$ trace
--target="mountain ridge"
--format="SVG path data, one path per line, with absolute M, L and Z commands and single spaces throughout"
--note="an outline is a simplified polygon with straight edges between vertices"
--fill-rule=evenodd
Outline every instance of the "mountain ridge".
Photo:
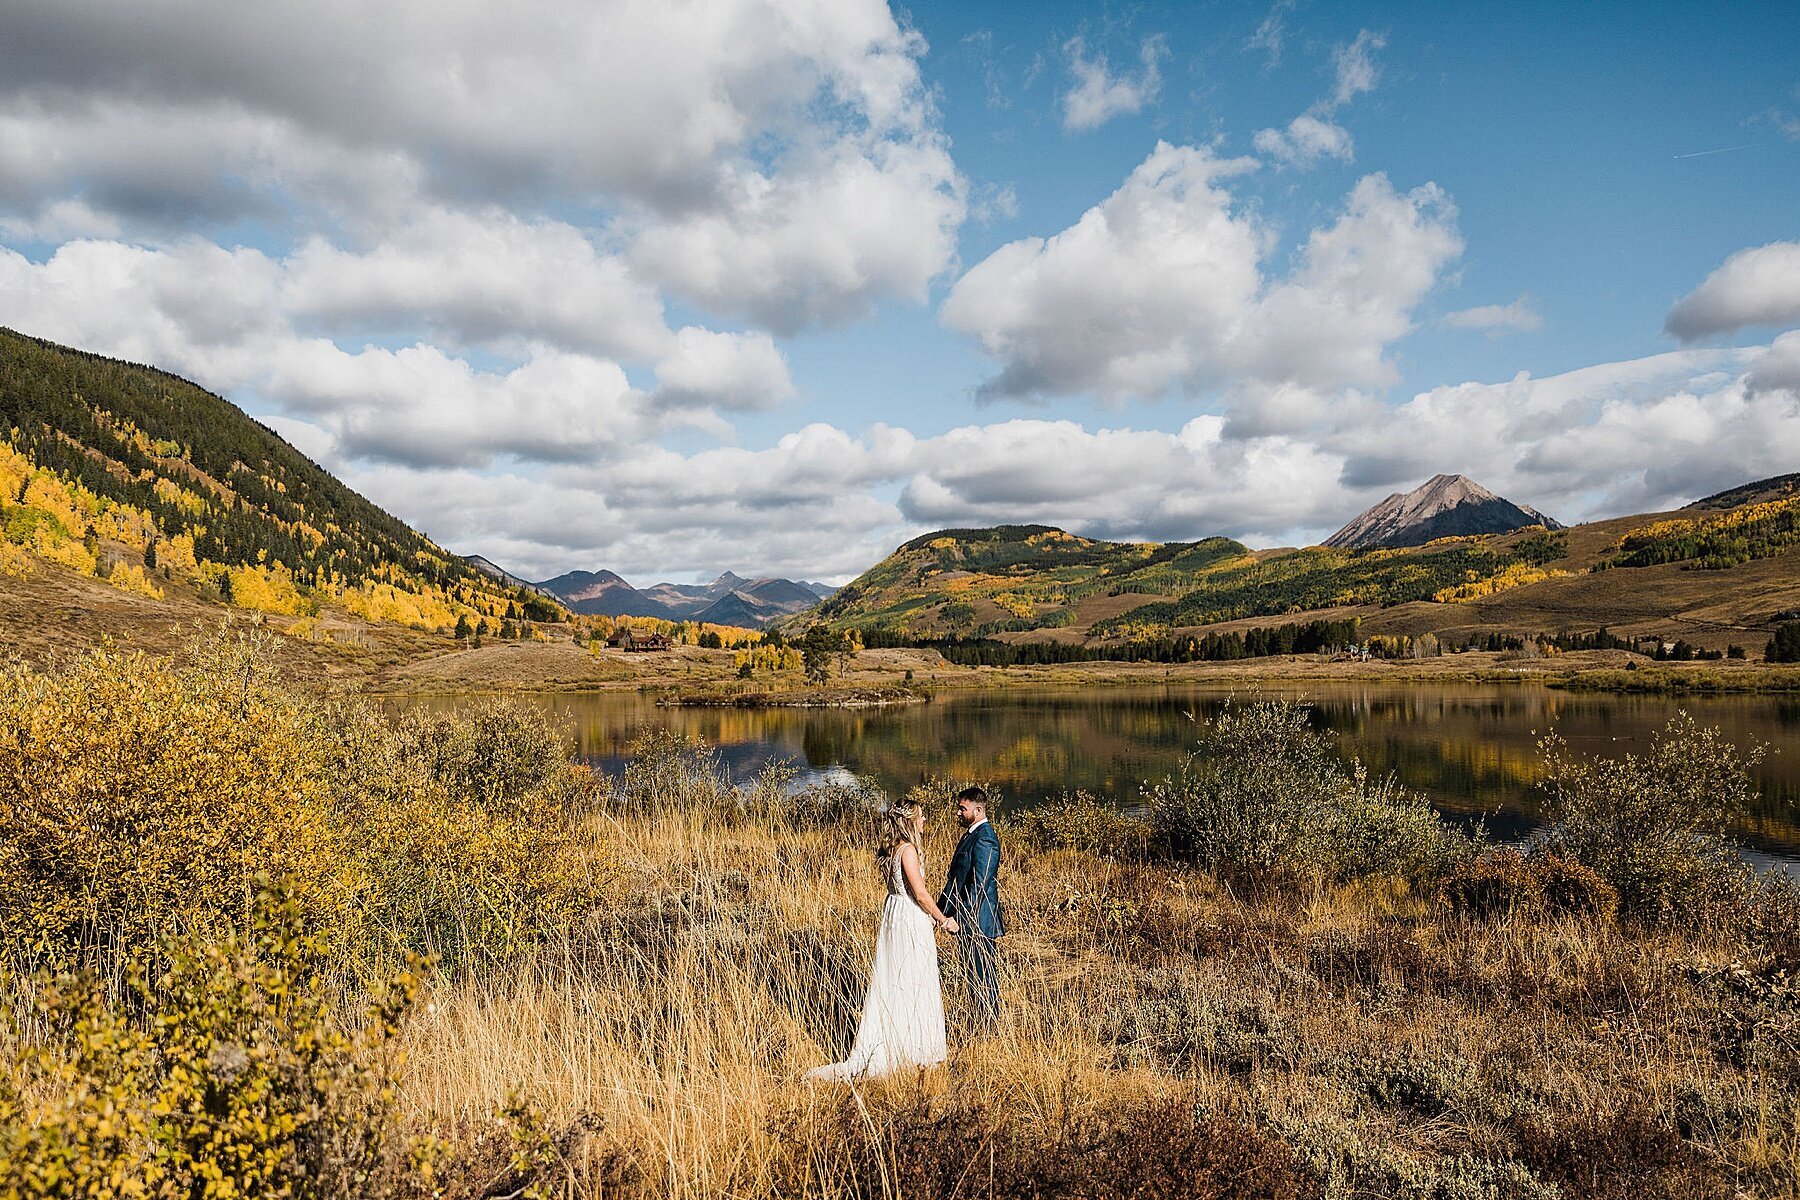
M 1273 626 L 1307 617 L 1364 620 L 1368 632 L 1397 637 L 1441 635 L 1460 641 L 1631 626 L 1649 636 L 1671 631 L 1698 644 L 1764 635 L 1774 614 L 1800 606 L 1800 477 L 1778 477 L 1718 495 L 1761 497 L 1772 485 L 1786 498 L 1720 513 L 1646 513 L 1565 527 L 1533 509 L 1502 500 L 1472 481 L 1446 474 L 1415 490 L 1434 502 L 1400 514 L 1431 534 L 1430 519 L 1471 499 L 1507 530 L 1433 537 L 1420 544 L 1362 547 L 1324 545 L 1256 551 L 1225 538 L 1163 544 L 1105 542 L 1042 524 L 946 529 L 914 537 L 845 586 L 808 618 L 862 631 L 868 644 L 906 645 L 971 639 L 1078 646 L 1197 636 L 1204 630 Z M 1795 564 L 1787 580 L 1765 559 Z
M 640 589 L 610 570 L 597 572 L 572 571 L 534 585 L 555 595 L 573 611 L 584 615 L 637 616 L 754 628 L 792 616 L 815 606 L 823 599 L 816 586 L 776 577 L 746 578 L 728 570 L 708 584 L 678 584 L 662 582 Z

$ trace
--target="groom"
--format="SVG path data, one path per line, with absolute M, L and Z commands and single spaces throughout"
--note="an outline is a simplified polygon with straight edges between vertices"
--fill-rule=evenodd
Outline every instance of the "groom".
M 969 987 L 976 1024 L 981 1029 L 991 1029 L 998 1017 L 998 992 L 995 965 L 996 940 L 1005 933 L 997 886 L 1001 854 L 999 839 L 987 818 L 988 796 L 980 787 L 969 787 L 956 796 L 957 819 L 965 828 L 950 864 L 946 886 L 938 901 L 939 908 L 957 922 L 957 941 Z

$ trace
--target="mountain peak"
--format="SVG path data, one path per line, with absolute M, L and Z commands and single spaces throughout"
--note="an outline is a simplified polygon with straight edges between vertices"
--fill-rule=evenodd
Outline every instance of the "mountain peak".
M 591 615 L 655 617 L 670 620 L 697 620 L 752 628 L 816 605 L 822 597 L 815 589 L 782 579 L 761 577 L 751 580 L 727 570 L 710 584 L 675 584 L 664 582 L 640 590 L 609 570 L 596 572 L 572 571 L 539 585 L 557 595 L 575 612 Z
M 1418 545 L 1443 537 L 1505 532 L 1532 525 L 1561 529 L 1561 524 L 1527 506 L 1514 504 L 1461 474 L 1437 474 L 1409 493 L 1393 493 L 1326 539 L 1323 545 L 1340 548 L 1392 547 Z

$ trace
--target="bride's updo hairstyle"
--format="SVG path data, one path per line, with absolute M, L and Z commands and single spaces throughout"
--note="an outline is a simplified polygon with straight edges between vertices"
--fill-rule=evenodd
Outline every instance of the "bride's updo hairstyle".
M 902 799 L 893 802 L 880 812 L 878 822 L 878 856 L 884 858 L 894 855 L 902 843 L 913 842 L 917 846 L 914 822 L 920 810 L 919 805 L 914 801 Z

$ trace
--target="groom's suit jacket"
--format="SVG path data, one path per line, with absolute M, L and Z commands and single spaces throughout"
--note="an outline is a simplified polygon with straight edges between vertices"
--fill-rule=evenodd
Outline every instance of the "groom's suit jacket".
M 976 828 L 966 832 L 959 841 L 949 868 L 945 889 L 938 901 L 940 909 L 957 921 L 963 933 L 998 939 L 1004 932 L 1004 922 L 998 892 L 998 874 L 1001 857 L 1000 842 L 991 822 L 984 822 Z

